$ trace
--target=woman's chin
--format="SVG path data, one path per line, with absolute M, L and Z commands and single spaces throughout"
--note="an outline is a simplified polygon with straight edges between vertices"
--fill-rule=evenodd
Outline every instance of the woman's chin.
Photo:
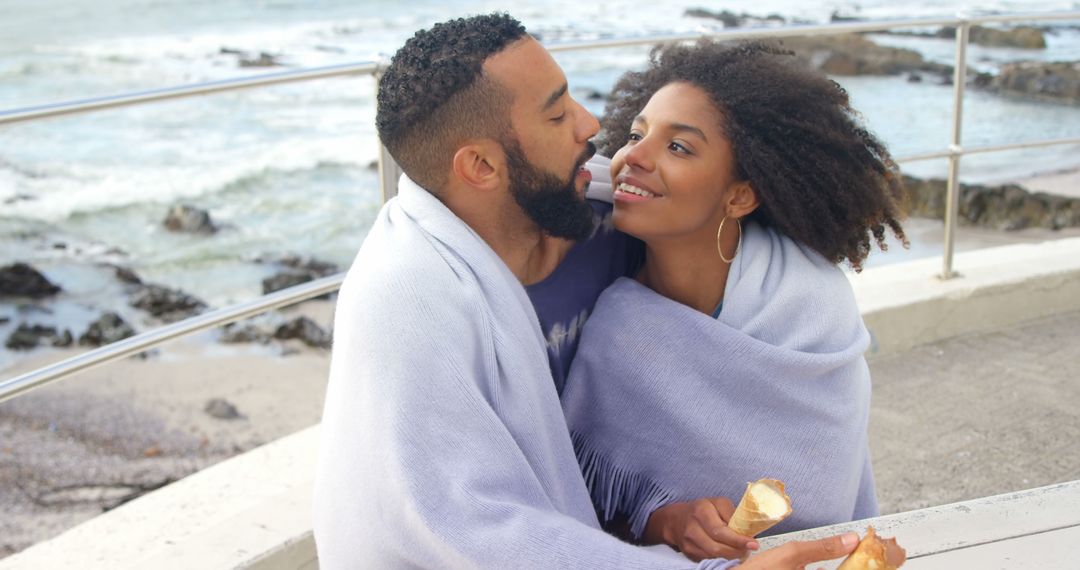
M 612 219 L 615 229 L 621 232 L 644 241 L 648 232 L 644 232 L 641 224 L 635 218 L 637 217 L 624 210 L 621 210 L 617 202 L 614 208 Z

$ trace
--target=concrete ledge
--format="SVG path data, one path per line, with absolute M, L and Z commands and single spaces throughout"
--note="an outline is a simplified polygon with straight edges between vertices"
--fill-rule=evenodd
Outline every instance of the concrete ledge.
M 314 569 L 318 566 L 312 533 L 310 493 L 314 477 L 318 430 L 316 426 L 223 462 L 91 520 L 55 538 L 0 561 L 0 570 L 125 569 Z M 876 339 L 877 353 L 898 351 L 920 344 L 980 330 L 1004 326 L 1061 312 L 1080 310 L 1080 238 L 1029 245 L 1017 245 L 959 254 L 955 264 L 962 277 L 946 281 L 934 277 L 941 271 L 940 257 L 869 269 L 851 279 L 860 308 Z
M 968 252 L 956 256 L 954 266 L 961 276 L 947 280 L 939 279 L 943 263 L 939 257 L 868 269 L 850 277 L 861 312 L 876 341 L 871 353 L 887 353 L 901 351 L 918 345 L 973 332 L 998 328 L 1059 313 L 1080 310 L 1080 237 L 1034 244 L 1021 244 Z

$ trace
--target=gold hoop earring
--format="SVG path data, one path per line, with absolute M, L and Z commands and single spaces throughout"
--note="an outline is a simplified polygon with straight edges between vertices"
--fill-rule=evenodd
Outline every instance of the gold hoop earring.
M 731 264 L 734 260 L 741 248 L 742 235 L 741 222 L 737 217 L 736 220 L 739 235 L 735 251 L 730 258 L 726 258 L 723 253 L 720 242 L 722 231 L 727 218 L 725 215 L 720 224 L 717 233 L 717 247 L 718 253 L 722 261 L 727 264 Z

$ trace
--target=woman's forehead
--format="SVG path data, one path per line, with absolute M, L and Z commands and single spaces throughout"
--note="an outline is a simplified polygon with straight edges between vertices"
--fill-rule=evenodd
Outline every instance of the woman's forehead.
M 635 120 L 645 122 L 651 125 L 676 124 L 693 125 L 706 133 L 719 131 L 722 120 L 722 115 L 706 91 L 695 85 L 683 81 L 666 85 L 654 94 Z

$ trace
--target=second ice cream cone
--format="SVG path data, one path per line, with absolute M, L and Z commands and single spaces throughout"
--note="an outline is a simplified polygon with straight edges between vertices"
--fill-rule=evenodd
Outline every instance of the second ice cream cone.
M 749 537 L 753 537 L 776 525 L 792 513 L 790 499 L 785 492 L 784 485 L 781 481 L 773 479 L 761 479 L 755 482 L 747 484 L 747 488 L 728 524 L 729 528 L 739 534 Z
M 896 570 L 906 562 L 906 551 L 896 543 L 894 538 L 883 539 L 876 534 L 872 525 L 855 550 L 836 570 Z

